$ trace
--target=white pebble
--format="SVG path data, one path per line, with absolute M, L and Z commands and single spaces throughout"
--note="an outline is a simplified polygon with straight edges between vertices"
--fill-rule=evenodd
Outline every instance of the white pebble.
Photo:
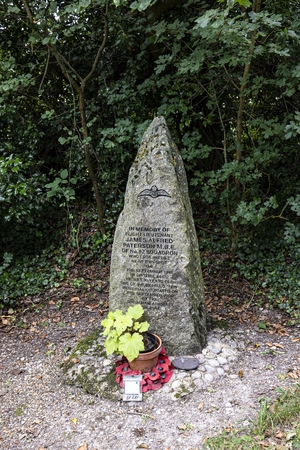
M 196 379 L 195 378 L 194 383 L 197 388 L 203 388 L 203 381 L 200 379 Z
M 218 361 L 220 365 L 224 365 L 227 364 L 228 360 L 227 362 L 227 359 L 221 356 L 219 356 L 217 357 L 217 361 Z
M 220 364 L 218 360 L 214 359 L 210 359 L 208 362 L 209 365 L 213 367 L 218 367 Z
M 195 372 L 191 375 L 191 377 L 193 380 L 201 378 L 201 376 L 200 372 L 197 371 Z
M 213 368 L 213 367 L 209 365 L 205 365 L 204 368 L 205 366 L 206 371 L 210 373 L 214 373 L 215 372 L 215 368 Z
M 212 382 L 214 379 L 213 375 L 210 373 L 206 373 L 204 376 L 205 381 L 210 382 Z

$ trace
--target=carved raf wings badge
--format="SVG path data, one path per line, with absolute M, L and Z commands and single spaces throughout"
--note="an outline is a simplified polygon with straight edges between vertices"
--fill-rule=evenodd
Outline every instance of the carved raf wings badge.
M 148 196 L 152 198 L 156 198 L 161 196 L 170 197 L 172 197 L 163 189 L 158 189 L 157 186 L 154 185 L 150 188 L 152 189 L 145 189 L 139 193 L 138 197 L 144 196 Z

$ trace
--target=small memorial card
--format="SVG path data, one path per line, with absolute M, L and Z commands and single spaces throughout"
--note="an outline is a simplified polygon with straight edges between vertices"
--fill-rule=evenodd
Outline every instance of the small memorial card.
M 142 375 L 124 375 L 123 379 L 124 383 L 124 388 L 123 401 L 142 401 L 142 391 L 141 387 Z

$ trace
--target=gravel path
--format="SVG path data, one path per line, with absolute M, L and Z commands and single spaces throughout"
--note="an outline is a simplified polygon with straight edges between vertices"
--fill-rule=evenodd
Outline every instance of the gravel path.
M 274 313 L 269 322 L 274 324 L 261 331 L 256 324 L 230 322 L 230 328 L 225 332 L 213 327 L 208 336 L 208 346 L 200 358 L 204 367 L 215 345 L 220 351 L 215 357 L 220 356 L 224 348 L 233 350 L 234 357 L 223 365 L 224 370 L 217 373 L 217 365 L 205 382 L 196 384 L 177 398 L 171 393 L 176 387 L 171 385 L 177 379 L 194 376 L 190 373 L 177 371 L 167 388 L 144 395 L 142 403 L 107 400 L 95 395 L 84 393 L 81 387 L 68 385 L 59 365 L 83 337 L 96 329 L 103 313 L 100 307 L 75 304 L 74 297 L 58 311 L 58 305 L 49 301 L 39 313 L 29 312 L 22 317 L 30 326 L 26 329 L 18 327 L 1 327 L 0 333 L 0 448 L 11 450 L 133 450 L 139 448 L 154 450 L 192 450 L 201 449 L 206 438 L 224 429 L 247 426 L 257 414 L 260 398 L 272 399 L 277 395 L 276 388 L 285 388 L 299 382 L 300 372 L 300 327 L 287 328 L 282 326 L 279 319 L 274 323 Z M 268 312 L 263 310 L 264 320 L 268 321 Z

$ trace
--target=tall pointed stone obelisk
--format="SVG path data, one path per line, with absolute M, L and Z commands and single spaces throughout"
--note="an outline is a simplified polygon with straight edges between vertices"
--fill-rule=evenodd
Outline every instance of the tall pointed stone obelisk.
M 109 306 L 111 310 L 120 309 L 124 311 L 131 305 L 141 303 L 145 310 L 145 316 L 150 324 L 150 330 L 161 337 L 164 345 L 169 354 L 190 354 L 200 351 L 206 342 L 206 320 L 204 300 L 204 290 L 202 278 L 198 243 L 193 220 L 186 176 L 182 159 L 171 137 L 164 117 L 154 119 L 144 135 L 134 163 L 130 171 L 126 191 L 124 209 L 120 215 L 115 232 L 111 264 Z

